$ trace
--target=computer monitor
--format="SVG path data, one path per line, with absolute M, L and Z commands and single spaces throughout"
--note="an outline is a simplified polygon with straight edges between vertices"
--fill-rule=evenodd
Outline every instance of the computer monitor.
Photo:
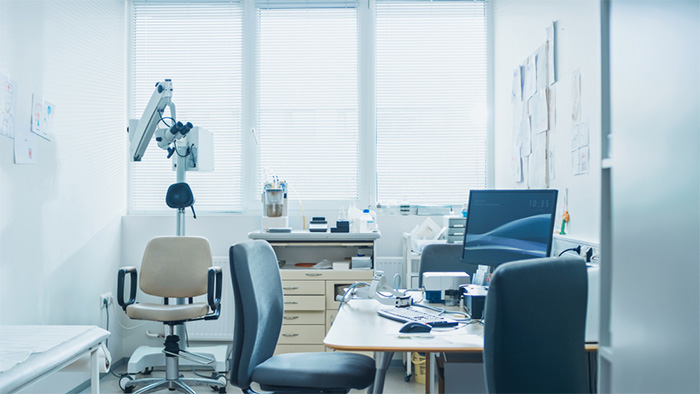
M 551 251 L 553 230 L 558 190 L 471 190 L 470 195 L 461 262 L 494 267 L 506 262 L 525 259 L 548 257 Z

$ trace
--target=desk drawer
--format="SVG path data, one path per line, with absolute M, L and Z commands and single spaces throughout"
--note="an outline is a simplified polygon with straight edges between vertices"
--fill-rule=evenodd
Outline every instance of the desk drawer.
M 325 310 L 325 296 L 321 295 L 315 296 L 288 296 L 284 295 L 284 311 L 320 311 Z
M 283 325 L 295 325 L 324 324 L 325 321 L 324 316 L 327 312 L 319 311 L 285 311 L 283 318 Z
M 325 325 L 283 325 L 278 342 L 280 344 L 322 344 L 325 333 Z
M 288 281 L 286 280 L 282 282 L 283 288 L 283 293 L 286 295 L 324 295 L 324 282 L 319 280 L 299 281 Z

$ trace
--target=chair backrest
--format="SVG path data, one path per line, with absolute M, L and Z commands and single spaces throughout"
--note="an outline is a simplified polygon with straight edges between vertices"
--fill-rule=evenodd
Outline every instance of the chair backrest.
M 147 244 L 141 264 L 141 272 L 139 278 L 139 286 L 144 293 L 160 297 L 188 298 L 206 294 L 208 285 L 208 270 L 212 265 L 212 257 L 209 243 L 207 239 L 202 237 L 176 236 L 164 236 L 154 238 Z
M 462 250 L 462 244 L 429 244 L 422 250 L 419 269 L 418 287 L 423 287 L 423 272 L 467 272 L 472 278 L 478 266 L 461 262 Z
M 250 240 L 231 246 L 229 253 L 235 309 L 234 335 L 230 383 L 242 389 L 250 387 L 252 373 L 256 366 L 273 356 L 282 325 L 283 313 L 283 293 L 277 258 L 270 244 L 261 240 Z
M 585 351 L 585 326 L 587 299 L 587 274 L 585 261 L 577 257 L 563 257 L 526 260 L 507 263 L 498 267 L 491 280 L 486 301 L 484 349 L 484 364 L 487 390 L 491 393 L 567 393 L 588 391 Z

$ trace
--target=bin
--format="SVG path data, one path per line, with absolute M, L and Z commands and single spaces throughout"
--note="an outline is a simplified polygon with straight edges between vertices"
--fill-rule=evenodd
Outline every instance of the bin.
M 414 368 L 414 379 L 416 383 L 425 384 L 426 376 L 426 358 L 425 354 L 421 355 L 421 354 L 417 352 L 413 352 L 412 355 L 411 360 L 413 364 Z

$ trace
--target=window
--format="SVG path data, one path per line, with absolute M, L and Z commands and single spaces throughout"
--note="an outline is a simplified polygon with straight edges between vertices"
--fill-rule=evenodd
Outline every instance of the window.
M 287 181 L 303 201 L 318 200 L 356 200 L 358 196 L 358 137 L 357 56 L 357 13 L 353 3 L 328 4 L 318 8 L 286 2 L 278 3 L 264 2 L 258 4 L 258 118 L 259 158 L 258 191 L 267 177 L 273 174 Z
M 484 1 L 396 1 L 376 0 L 376 123 L 377 157 L 377 199 L 384 203 L 406 200 L 418 204 L 453 204 L 467 201 L 469 189 L 486 187 L 487 107 L 487 83 L 486 8 Z
M 206 0 L 132 0 L 130 117 L 139 119 L 157 81 L 172 78 L 178 119 L 209 129 L 215 137 L 215 169 L 213 173 L 188 172 L 187 180 L 194 190 L 198 211 L 221 212 L 256 210 L 263 182 L 273 175 L 290 183 L 290 200 L 301 199 L 307 208 L 331 208 L 350 200 L 369 205 L 374 198 L 385 204 L 407 199 L 414 204 L 461 204 L 467 200 L 469 189 L 486 187 L 487 170 L 487 1 L 483 0 Z M 163 199 L 168 186 L 176 180 L 165 152 L 152 143 L 141 162 L 130 164 L 130 212 L 168 211 Z
M 240 210 L 242 205 L 241 116 L 242 11 L 240 3 L 231 1 L 200 1 L 196 2 L 135 0 L 133 4 L 131 60 L 130 118 L 139 118 L 153 92 L 155 83 L 168 78 L 173 80 L 173 98 L 178 120 L 208 129 L 214 135 L 214 172 L 187 172 L 187 181 L 193 189 L 199 211 L 229 211 Z M 170 210 L 165 203 L 165 194 L 169 185 L 175 182 L 175 173 L 171 167 L 171 160 L 166 159 L 167 153 L 152 141 L 142 160 L 130 164 L 130 212 L 153 212 Z

